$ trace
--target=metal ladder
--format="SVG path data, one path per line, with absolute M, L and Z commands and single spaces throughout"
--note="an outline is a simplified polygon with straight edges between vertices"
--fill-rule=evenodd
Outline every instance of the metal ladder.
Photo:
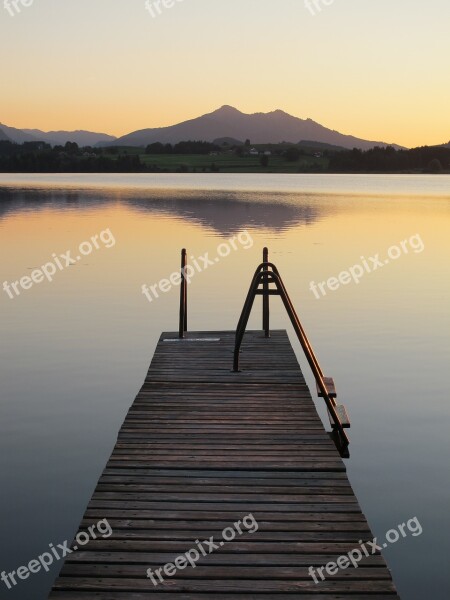
M 239 372 L 239 361 L 242 342 L 254 302 L 257 295 L 263 296 L 263 328 L 266 338 L 270 337 L 270 321 L 269 302 L 270 296 L 280 295 L 293 327 L 315 378 L 318 396 L 324 398 L 328 411 L 332 427 L 336 435 L 332 436 L 338 448 L 343 456 L 348 455 L 349 438 L 344 430 L 351 426 L 345 406 L 337 403 L 335 399 L 337 395 L 333 378 L 325 377 L 291 300 L 276 266 L 268 260 L 268 249 L 264 247 L 263 256 L 263 261 L 256 270 L 251 283 L 237 327 L 236 331 L 233 366 L 233 372 Z

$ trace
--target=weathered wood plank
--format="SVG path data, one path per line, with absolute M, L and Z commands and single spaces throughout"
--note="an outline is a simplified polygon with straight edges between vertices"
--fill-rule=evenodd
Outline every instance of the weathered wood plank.
M 350 594 L 361 593 L 395 593 L 395 588 L 391 580 L 343 580 L 339 579 L 329 580 L 316 584 L 311 580 L 272 580 L 252 579 L 248 580 L 230 579 L 222 580 L 168 579 L 156 589 L 149 578 L 129 579 L 125 578 L 65 577 L 60 577 L 54 585 L 55 590 L 118 591 L 130 592 L 139 591 L 153 592 L 157 589 L 162 589 L 183 594 L 187 592 L 212 592 L 243 593 L 255 592 L 276 594 L 282 592 L 299 593 L 345 593 Z
M 106 592 L 76 591 L 55 591 L 50 594 L 49 600 L 148 600 L 149 596 L 148 592 L 118 592 L 112 591 Z M 231 597 L 234 600 L 270 600 L 267 594 L 262 594 L 249 592 L 244 594 L 234 593 L 232 595 L 213 592 L 214 593 L 183 593 L 181 597 L 177 592 L 173 593 L 154 593 L 149 597 L 153 600 L 190 600 L 230 600 Z M 384 594 L 371 594 L 368 596 L 365 594 L 339 594 L 334 593 L 321 596 L 327 600 L 396 600 L 400 597 L 394 593 Z M 296 596 L 301 598 L 301 600 L 318 600 L 318 595 L 313 593 L 296 593 Z M 276 600 L 293 600 L 294 596 L 290 594 L 281 593 L 276 595 Z
M 215 553 L 199 559 L 198 565 L 213 566 L 226 566 L 238 564 L 242 566 L 253 566 L 278 565 L 288 567 L 319 567 L 332 561 L 336 561 L 338 554 L 300 554 L 290 553 L 286 554 L 254 553 L 247 553 L 238 555 L 221 553 Z M 137 552 L 117 551 L 113 552 L 103 551 L 78 551 L 68 557 L 66 563 L 84 563 L 144 565 L 148 568 L 174 562 L 178 555 L 172 552 Z M 381 555 L 361 558 L 360 567 L 369 568 L 385 567 L 386 563 Z
M 261 581 L 292 580 L 303 580 L 310 581 L 311 578 L 306 567 L 269 566 L 265 565 L 245 567 L 235 565 L 229 566 L 199 566 L 187 572 L 180 571 L 174 575 L 172 579 L 212 579 L 235 580 L 244 579 Z M 125 564 L 127 565 L 108 564 L 66 563 L 61 573 L 61 577 L 106 577 L 138 579 L 145 575 L 147 568 L 152 568 L 157 565 L 144 566 Z M 355 569 L 353 568 L 338 572 L 332 580 L 363 580 L 370 581 L 389 580 L 390 576 L 386 568 L 367 568 L 362 567 Z

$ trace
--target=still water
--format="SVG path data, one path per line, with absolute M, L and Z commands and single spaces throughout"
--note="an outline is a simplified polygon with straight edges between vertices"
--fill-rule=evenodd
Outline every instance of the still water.
M 416 516 L 424 532 L 393 544 L 384 552 L 403 600 L 447 600 L 450 596 L 448 557 L 450 553 L 450 402 L 448 390 L 450 359 L 450 176 L 387 176 L 117 175 L 57 176 L 0 175 L 0 225 L 1 285 L 7 281 L 9 289 L 0 289 L 0 483 L 0 571 L 12 571 L 73 535 L 115 442 L 116 434 L 144 378 L 160 332 L 177 329 L 178 289 L 173 287 L 150 302 L 142 293 L 143 283 L 149 287 L 170 276 L 179 265 L 179 251 L 184 245 L 192 257 L 218 257 L 218 247 L 237 235 L 236 249 L 193 277 L 189 290 L 189 329 L 234 329 L 251 277 L 266 244 L 283 277 L 325 372 L 333 376 L 352 419 L 349 477 L 376 536 L 384 538 L 386 531 Z M 10 591 L 0 581 L 0 598 L 44 600 L 62 564 L 55 564 L 49 574 L 37 574 Z M 278 299 L 272 300 L 272 327 L 288 329 L 311 388 L 314 384 Z M 40 282 L 35 272 L 51 261 L 50 275 Z M 340 274 L 351 269 L 356 276 L 343 285 Z M 260 314 L 256 310 L 250 326 L 260 327 Z

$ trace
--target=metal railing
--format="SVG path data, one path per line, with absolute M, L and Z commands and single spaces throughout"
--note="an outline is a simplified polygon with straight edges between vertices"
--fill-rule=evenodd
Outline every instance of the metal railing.
M 332 395 L 327 388 L 322 370 L 289 296 L 278 270 L 274 264 L 269 262 L 267 248 L 265 248 L 263 255 L 264 262 L 259 265 L 254 274 L 237 327 L 235 341 L 233 371 L 239 373 L 239 361 L 242 343 L 256 295 L 263 295 L 263 328 L 266 337 L 270 337 L 269 322 L 269 301 L 271 295 L 277 295 L 281 298 L 317 383 L 317 387 L 324 399 L 334 427 L 338 434 L 343 448 L 347 448 L 349 444 L 349 439 L 336 409 L 337 404 Z
M 264 295 L 263 296 L 263 329 L 265 333 L 265 337 L 268 338 L 270 337 L 270 318 L 269 301 L 269 297 L 268 293 L 269 287 L 267 280 L 263 282 Z M 268 273 L 268 249 L 266 246 L 263 250 L 263 255 L 264 271 Z
M 187 331 L 187 282 L 186 278 L 187 258 L 187 252 L 184 248 L 181 253 L 181 273 L 180 296 L 179 326 L 179 338 L 184 338 Z

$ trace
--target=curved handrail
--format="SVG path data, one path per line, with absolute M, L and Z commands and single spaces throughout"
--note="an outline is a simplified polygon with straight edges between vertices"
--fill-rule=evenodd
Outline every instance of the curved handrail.
M 308 362 L 335 426 L 345 447 L 349 445 L 349 440 L 336 410 L 336 403 L 329 393 L 326 386 L 323 373 L 316 356 L 313 350 L 276 266 L 272 263 L 265 261 L 258 266 L 252 279 L 236 331 L 233 367 L 234 372 L 239 372 L 239 359 L 240 349 L 256 295 L 260 294 L 268 298 L 270 293 L 269 286 L 273 283 L 277 289 L 277 293 L 281 298 Z M 268 326 L 268 321 L 263 316 L 264 324 Z M 263 291 L 258 287 L 263 283 Z

